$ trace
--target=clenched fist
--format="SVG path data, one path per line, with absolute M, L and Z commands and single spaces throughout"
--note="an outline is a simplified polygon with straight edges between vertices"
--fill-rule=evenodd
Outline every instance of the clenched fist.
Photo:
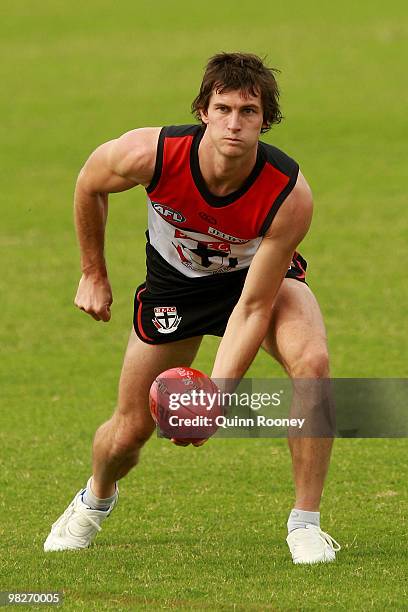
M 113 301 L 111 287 L 107 276 L 95 275 L 87 275 L 83 274 L 80 280 L 74 303 L 78 308 L 91 315 L 95 320 L 100 321 L 108 322 L 111 317 L 110 307 Z

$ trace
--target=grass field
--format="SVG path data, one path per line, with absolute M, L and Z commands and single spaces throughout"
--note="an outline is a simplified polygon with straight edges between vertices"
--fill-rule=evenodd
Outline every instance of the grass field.
M 112 196 L 107 236 L 107 254 L 114 295 L 113 319 L 108 325 L 97 324 L 71 307 L 79 276 L 79 261 L 72 221 L 72 192 L 76 176 L 85 158 L 97 145 L 137 126 L 190 122 L 189 105 L 196 93 L 205 59 L 218 50 L 246 50 L 268 56 L 271 64 L 279 68 L 285 121 L 264 138 L 296 157 L 315 194 L 315 215 L 312 229 L 300 250 L 309 262 L 309 281 L 320 302 L 328 329 L 334 377 L 408 377 L 406 314 L 408 295 L 405 266 L 408 225 L 406 209 L 406 66 L 408 58 L 408 8 L 402 0 L 387 3 L 265 2 L 240 6 L 230 1 L 201 4 L 154 2 L 50 2 L 15 4 L 5 0 L 0 10 L 1 143 L 1 324 L 0 590 L 64 590 L 66 610 L 206 609 L 211 610 L 318 610 L 407 609 L 407 440 L 337 440 L 322 507 L 322 526 L 344 545 L 335 565 L 309 568 L 292 566 L 285 544 L 285 524 L 293 499 L 289 457 L 284 440 L 215 440 L 200 449 L 180 449 L 156 438 L 146 447 L 140 468 L 123 481 L 121 502 L 92 549 L 79 553 L 45 555 L 41 547 L 51 525 L 89 475 L 90 443 L 95 428 L 110 415 L 115 403 L 118 376 L 131 323 L 133 290 L 143 280 L 146 213 L 143 189 Z M 261 353 L 247 374 L 256 377 L 278 376 L 281 370 Z M 195 365 L 210 371 L 218 340 L 206 337 Z

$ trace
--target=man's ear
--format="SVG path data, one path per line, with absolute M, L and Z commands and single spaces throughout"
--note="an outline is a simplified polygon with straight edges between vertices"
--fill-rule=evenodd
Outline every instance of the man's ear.
M 202 109 L 199 110 L 200 116 L 200 117 L 203 123 L 208 124 L 209 120 L 208 119 L 207 111 L 206 111 Z

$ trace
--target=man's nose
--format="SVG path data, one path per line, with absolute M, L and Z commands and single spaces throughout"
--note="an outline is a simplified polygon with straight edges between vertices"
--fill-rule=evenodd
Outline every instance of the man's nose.
M 240 130 L 240 118 L 239 113 L 238 111 L 234 111 L 230 113 L 228 124 L 228 128 L 231 130 L 235 131 Z

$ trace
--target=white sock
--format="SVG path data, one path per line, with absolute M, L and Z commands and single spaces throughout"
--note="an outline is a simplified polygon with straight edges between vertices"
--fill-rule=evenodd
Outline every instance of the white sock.
M 304 511 L 304 510 L 293 508 L 289 516 L 287 524 L 288 532 L 289 533 L 294 530 L 300 528 L 305 528 L 307 524 L 315 525 L 320 528 L 320 512 Z
M 107 511 L 115 499 L 117 495 L 117 486 L 115 482 L 115 491 L 113 496 L 103 499 L 96 497 L 92 490 L 91 486 L 92 476 L 91 476 L 88 481 L 84 492 L 81 497 L 83 502 L 93 510 Z

